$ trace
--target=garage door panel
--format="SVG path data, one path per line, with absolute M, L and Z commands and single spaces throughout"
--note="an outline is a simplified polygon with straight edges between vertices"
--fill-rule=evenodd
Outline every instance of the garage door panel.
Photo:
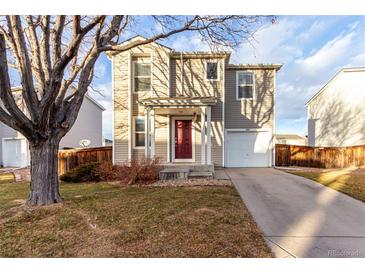
M 270 165 L 270 148 L 271 132 L 228 132 L 227 137 L 227 156 L 227 162 L 226 166 L 231 167 L 266 167 Z
M 3 165 L 6 167 L 23 167 L 28 165 L 27 158 L 27 144 L 25 140 L 26 139 L 3 139 L 2 144 L 2 151 Z

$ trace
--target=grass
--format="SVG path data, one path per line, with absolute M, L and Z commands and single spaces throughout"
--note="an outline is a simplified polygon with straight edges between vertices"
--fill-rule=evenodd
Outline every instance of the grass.
M 14 175 L 11 173 L 0 173 L 0 184 L 3 183 L 9 183 L 14 181 Z
M 361 201 L 365 202 L 365 172 L 360 169 L 352 169 L 347 169 L 325 170 L 313 170 L 313 169 L 306 171 L 287 171 L 287 172 L 304 177 L 310 179 L 314 180 L 326 186 L 341 192 Z
M 1 183 L 0 188 L 0 257 L 272 257 L 261 233 L 233 187 L 173 187 L 169 188 L 135 187 L 116 187 L 106 183 L 92 184 L 61 184 L 61 192 L 65 202 L 61 204 L 43 207 L 30 208 L 25 206 L 19 206 L 26 198 L 28 190 L 27 184 L 19 184 Z

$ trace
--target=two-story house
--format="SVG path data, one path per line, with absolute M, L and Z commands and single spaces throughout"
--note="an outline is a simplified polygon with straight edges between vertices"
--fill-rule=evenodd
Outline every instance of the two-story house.
M 275 76 L 281 65 L 277 64 L 229 64 L 230 52 L 179 52 L 158 43 L 149 43 L 120 53 L 113 52 L 107 53 L 112 60 L 113 86 L 113 163 L 118 164 L 145 157 L 159 157 L 163 163 L 173 165 L 194 164 L 194 165 L 230 167 L 267 167 L 273 165 L 273 135 L 275 131 Z M 122 47 L 146 38 L 137 36 L 119 45 Z
M 338 147 L 361 145 L 365 145 L 365 92 L 364 88 L 365 80 L 365 67 L 355 67 L 353 68 L 343 68 L 307 102 L 308 136 L 308 145 L 313 146 Z

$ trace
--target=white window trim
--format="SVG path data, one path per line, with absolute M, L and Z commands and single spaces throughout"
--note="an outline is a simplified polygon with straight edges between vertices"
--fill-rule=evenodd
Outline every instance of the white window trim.
M 253 100 L 255 97 L 255 73 L 252 71 L 237 71 L 236 74 L 236 101 L 249 100 Z M 238 96 L 239 78 L 239 74 L 249 74 L 253 76 L 253 81 L 252 85 L 243 85 L 246 86 L 252 86 L 253 88 L 252 98 L 239 98 Z
M 190 162 L 194 163 L 195 161 L 195 125 L 196 127 L 194 120 L 192 116 L 173 116 L 175 117 L 171 117 L 172 127 L 172 131 L 171 146 L 172 162 L 186 162 L 190 163 Z M 190 159 L 176 159 L 175 156 L 175 121 L 177 120 L 192 120 L 192 133 L 191 131 L 192 137 L 192 158 Z
M 146 148 L 144 147 L 146 146 L 136 146 L 136 133 L 140 133 L 146 134 L 145 133 L 145 131 L 139 131 L 137 132 L 136 129 L 136 119 L 141 119 L 145 120 L 145 117 L 143 116 L 133 116 L 133 127 L 132 125 L 133 129 L 132 131 L 133 145 L 133 149 L 141 150 Z
M 218 60 L 205 60 L 205 76 L 204 74 L 205 81 L 212 81 L 210 82 L 220 81 L 220 61 Z M 208 79 L 207 76 L 207 63 L 217 63 L 217 79 Z
M 150 92 L 152 92 L 152 75 L 153 77 L 152 68 L 152 60 L 150 59 L 149 61 L 141 60 L 134 60 L 132 63 L 132 90 L 134 94 Z M 137 63 L 141 63 L 150 64 L 151 68 L 150 69 L 150 88 L 149 90 L 137 91 L 135 89 L 135 77 L 136 79 L 135 72 L 135 64 Z M 138 76 L 138 78 L 148 78 L 148 76 Z

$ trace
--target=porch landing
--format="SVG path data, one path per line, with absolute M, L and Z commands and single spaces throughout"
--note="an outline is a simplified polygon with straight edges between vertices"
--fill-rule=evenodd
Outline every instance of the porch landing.
M 189 163 L 167 163 L 161 165 L 162 169 L 159 175 L 161 180 L 187 179 L 192 178 L 212 178 L 214 174 L 214 165 L 201 164 Z

